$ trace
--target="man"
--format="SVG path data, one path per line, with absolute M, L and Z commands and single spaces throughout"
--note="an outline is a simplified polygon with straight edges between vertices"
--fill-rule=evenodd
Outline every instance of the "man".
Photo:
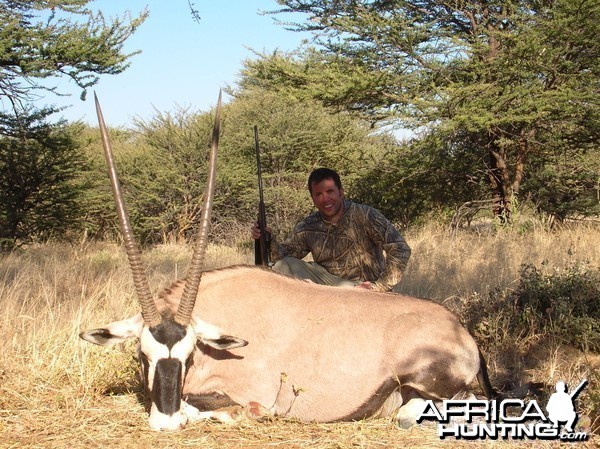
M 339 175 L 333 170 L 326 168 L 320 168 L 313 171 L 308 178 L 308 188 L 317 211 L 298 223 L 289 237 L 283 242 L 279 243 L 273 240 L 271 244 L 271 255 L 275 264 L 273 269 L 302 279 L 307 279 L 319 284 L 356 287 L 381 291 L 390 291 L 399 281 L 409 259 L 411 251 L 408 245 L 392 224 L 379 212 L 370 206 L 358 204 L 345 199 Z M 252 237 L 256 239 L 260 238 L 260 231 L 256 223 L 252 229 Z M 312 254 L 314 262 L 301 261 L 308 253 Z

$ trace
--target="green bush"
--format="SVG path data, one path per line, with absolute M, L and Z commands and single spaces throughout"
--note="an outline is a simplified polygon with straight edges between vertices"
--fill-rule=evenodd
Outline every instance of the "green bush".
M 515 304 L 521 312 L 518 316 L 520 322 L 524 325 L 541 333 L 550 333 L 580 349 L 596 351 L 600 350 L 600 270 L 578 265 L 562 270 L 556 270 L 550 274 L 544 274 L 538 269 L 531 265 L 526 265 L 521 269 L 520 285 L 514 294 L 516 298 Z
M 35 110 L 30 109 L 17 116 L 13 116 L 0 112 L 0 250 L 11 250 L 22 245 L 51 238 L 62 239 L 68 238 L 68 232 L 78 228 L 82 218 L 82 193 L 84 186 L 77 177 L 84 164 L 82 156 L 77 145 L 76 135 L 82 130 L 80 124 L 68 125 L 63 121 L 52 123 L 49 118 L 52 109 Z
M 521 268 L 519 284 L 516 290 L 492 291 L 487 299 L 475 294 L 465 302 L 460 313 L 468 327 L 480 343 L 487 346 L 495 344 L 501 335 L 510 336 L 509 340 L 515 341 L 537 336 L 552 337 L 557 340 L 585 351 L 600 352 L 600 270 L 581 264 L 564 269 L 557 269 L 548 274 L 532 265 L 525 265 Z

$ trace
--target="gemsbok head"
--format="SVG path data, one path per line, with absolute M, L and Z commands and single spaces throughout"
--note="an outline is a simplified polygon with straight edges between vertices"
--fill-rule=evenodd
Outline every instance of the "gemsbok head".
M 141 258 L 141 253 L 134 236 L 118 178 L 108 133 L 98 99 L 95 95 L 96 107 L 108 171 L 126 251 L 133 276 L 134 285 L 142 312 L 127 320 L 120 321 L 100 329 L 96 329 L 80 333 L 81 338 L 100 345 L 115 344 L 133 336 L 138 337 L 140 343 L 138 352 L 143 382 L 151 400 L 150 419 L 151 428 L 159 430 L 181 429 L 187 422 L 187 417 L 182 411 L 181 398 L 185 376 L 191 363 L 191 356 L 198 340 L 220 349 L 244 346 L 246 341 L 221 335 L 211 335 L 211 328 L 198 321 L 192 322 L 192 315 L 199 289 L 206 250 L 215 183 L 216 163 L 220 128 L 221 94 L 219 94 L 214 125 L 208 175 L 199 231 L 181 300 L 174 315 L 168 312 L 160 314 L 150 290 Z

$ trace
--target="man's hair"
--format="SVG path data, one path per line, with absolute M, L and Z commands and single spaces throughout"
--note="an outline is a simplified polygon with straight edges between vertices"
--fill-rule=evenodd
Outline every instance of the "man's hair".
M 331 169 L 327 168 L 318 168 L 313 170 L 308 179 L 308 189 L 312 196 L 312 183 L 319 183 L 324 180 L 328 179 L 332 179 L 338 189 L 342 189 L 342 186 L 339 174 L 335 171 Z

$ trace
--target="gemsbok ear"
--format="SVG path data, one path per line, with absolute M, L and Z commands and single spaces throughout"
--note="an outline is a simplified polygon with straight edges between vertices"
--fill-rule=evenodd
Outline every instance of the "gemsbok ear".
M 82 332 L 79 334 L 80 338 L 92 343 L 103 346 L 111 346 L 140 336 L 144 323 L 141 312 L 128 319 L 112 322 L 103 327 Z
M 246 346 L 248 343 L 248 341 L 232 336 L 227 335 L 223 335 L 216 339 L 210 339 L 198 334 L 197 335 L 198 340 L 211 347 L 220 350 L 228 350 Z
M 196 336 L 197 340 L 209 346 L 219 350 L 224 350 L 233 349 L 246 346 L 249 341 L 233 336 L 227 335 L 218 327 L 193 316 L 191 320 L 191 325 Z

